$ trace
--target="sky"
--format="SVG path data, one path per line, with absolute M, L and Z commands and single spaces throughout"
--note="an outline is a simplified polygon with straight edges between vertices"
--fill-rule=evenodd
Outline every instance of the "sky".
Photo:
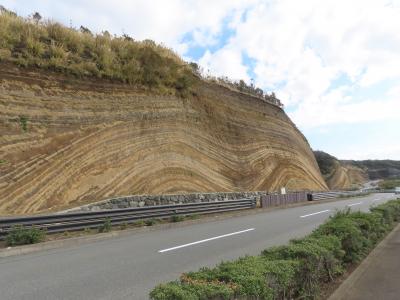
M 25 17 L 37 11 L 43 16 L 77 28 L 83 25 L 96 33 L 105 30 L 118 35 L 125 33 L 138 40 L 151 39 L 172 49 L 188 61 L 198 62 L 206 74 L 253 81 L 266 92 L 274 91 L 285 105 L 285 110 L 307 138 L 313 149 L 325 151 L 341 159 L 400 159 L 400 0 L 301 0 L 136 0 L 0 0 L 0 4 Z

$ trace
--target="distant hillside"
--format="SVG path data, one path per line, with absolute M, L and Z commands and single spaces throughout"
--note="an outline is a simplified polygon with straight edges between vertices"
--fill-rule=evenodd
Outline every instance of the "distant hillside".
M 322 174 L 330 189 L 345 189 L 358 187 L 363 183 L 371 180 L 386 179 L 391 179 L 400 177 L 400 161 L 388 160 L 365 160 L 361 161 L 353 160 L 339 160 L 335 157 L 322 151 L 314 151 L 314 153 Z
M 360 187 L 364 182 L 368 181 L 368 175 L 364 169 L 352 164 L 343 162 L 339 160 L 335 157 L 329 154 L 322 151 L 313 151 L 322 174 L 329 188 L 333 190 L 350 189 L 355 189 Z
M 342 162 L 346 164 L 350 164 L 366 170 L 367 173 L 370 180 L 383 179 L 389 178 L 400 177 L 400 161 L 388 160 L 365 160 L 361 161 L 351 160 L 342 160 Z

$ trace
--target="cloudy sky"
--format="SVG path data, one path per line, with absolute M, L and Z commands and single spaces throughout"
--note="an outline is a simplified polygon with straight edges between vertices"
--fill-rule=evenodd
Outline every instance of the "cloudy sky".
M 313 148 L 323 150 L 343 159 L 400 159 L 400 0 L 305 0 L 299 1 L 291 0 L 127 0 L 0 0 L 0 4 L 26 17 L 36 10 L 43 16 L 76 27 L 83 25 L 97 32 L 107 29 L 110 33 L 119 34 L 126 33 L 138 40 L 149 38 L 172 48 L 187 60 L 198 62 L 206 72 L 215 75 L 226 75 L 234 79 L 254 80 L 255 84 L 267 91 L 274 91 L 285 104 L 286 111 L 306 136 Z

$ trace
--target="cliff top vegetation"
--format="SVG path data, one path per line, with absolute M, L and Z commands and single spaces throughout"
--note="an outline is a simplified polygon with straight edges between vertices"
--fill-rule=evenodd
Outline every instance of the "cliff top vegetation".
M 0 7 L 0 61 L 10 62 L 22 67 L 34 67 L 59 72 L 79 78 L 87 77 L 107 79 L 136 86 L 144 87 L 163 92 L 175 91 L 182 94 L 188 93 L 199 80 L 204 80 L 226 86 L 240 92 L 250 94 L 268 102 L 281 106 L 281 102 L 276 98 L 274 93 L 269 95 L 252 84 L 246 84 L 243 80 L 233 81 L 225 77 L 203 77 L 199 66 L 195 63 L 188 63 L 181 59 L 173 50 L 149 40 L 138 41 L 125 34 L 121 36 L 111 35 L 107 30 L 100 33 L 93 33 L 87 28 L 81 25 L 79 29 L 70 28 L 51 20 L 43 20 L 39 13 L 33 13 L 29 18 L 23 18 L 1 6 Z

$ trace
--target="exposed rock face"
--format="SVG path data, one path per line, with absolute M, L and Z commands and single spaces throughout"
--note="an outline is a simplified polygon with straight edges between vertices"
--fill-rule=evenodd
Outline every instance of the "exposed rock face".
M 47 74 L 34 71 L 22 71 L 10 65 L 0 64 L 0 214 L 16 214 L 37 212 L 49 209 L 58 209 L 122 195 L 194 192 L 276 190 L 285 185 L 288 189 L 303 189 L 324 190 L 326 186 L 309 145 L 304 137 L 280 108 L 247 95 L 243 95 L 220 86 L 202 82 L 196 88 L 196 95 L 185 98 L 174 96 L 157 95 L 135 89 L 129 86 L 102 81 L 84 80 L 78 81 L 55 74 Z
M 327 184 L 330 189 L 335 190 L 352 189 L 361 187 L 363 183 L 368 182 L 368 175 L 366 171 L 358 166 L 347 163 L 340 161 L 335 157 L 321 151 L 315 151 L 314 153 L 324 178 Z
M 368 176 L 364 170 L 355 166 L 348 164 L 342 164 L 338 163 L 334 171 L 330 177 L 326 178 L 326 181 L 330 189 L 335 190 L 352 189 L 361 187 L 363 183 L 368 182 Z

